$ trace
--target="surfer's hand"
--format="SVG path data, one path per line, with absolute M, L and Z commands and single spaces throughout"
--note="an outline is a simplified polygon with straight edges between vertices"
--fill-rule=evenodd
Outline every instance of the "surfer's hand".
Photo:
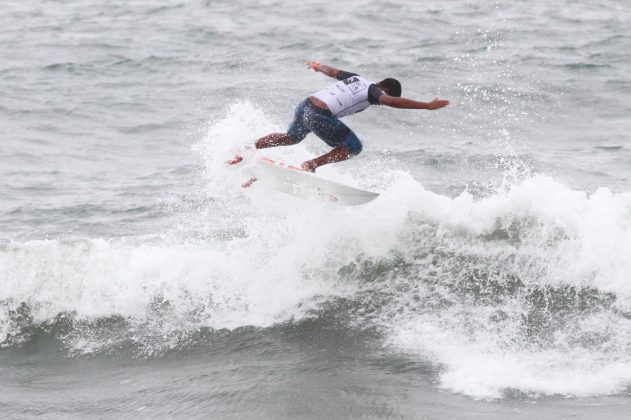
M 317 72 L 320 65 L 320 63 L 316 61 L 306 61 L 305 64 L 307 65 L 308 69 L 311 69 Z
M 430 110 L 434 110 L 445 107 L 449 104 L 449 100 L 443 100 L 436 98 L 434 100 L 429 103 L 429 105 L 428 109 Z

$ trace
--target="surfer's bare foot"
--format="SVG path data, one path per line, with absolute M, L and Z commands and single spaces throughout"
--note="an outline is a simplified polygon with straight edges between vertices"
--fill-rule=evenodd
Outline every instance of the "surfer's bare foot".
M 309 160 L 311 161 L 306 161 L 302 163 L 301 168 L 306 171 L 312 172 L 312 173 L 316 171 L 317 165 L 313 160 Z
M 226 162 L 229 165 L 234 165 L 241 162 L 243 159 L 243 157 L 238 155 L 234 155 L 236 156 L 232 159 Z

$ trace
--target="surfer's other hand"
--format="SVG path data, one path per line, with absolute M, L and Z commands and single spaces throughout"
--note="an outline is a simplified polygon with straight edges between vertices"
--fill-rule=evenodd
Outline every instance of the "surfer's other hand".
M 449 105 L 449 101 L 436 98 L 429 103 L 429 108 L 427 109 L 433 110 L 445 107 L 445 106 Z
M 311 69 L 315 71 L 318 71 L 318 67 L 320 66 L 320 63 L 316 61 L 306 61 L 305 64 L 307 65 L 308 69 Z

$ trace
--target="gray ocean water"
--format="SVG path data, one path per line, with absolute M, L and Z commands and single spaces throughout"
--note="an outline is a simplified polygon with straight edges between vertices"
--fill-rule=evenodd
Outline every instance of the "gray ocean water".
M 0 418 L 111 418 L 322 419 L 326 418 L 483 419 L 631 418 L 631 40 L 631 5 L 625 0 L 536 2 L 432 2 L 353 0 L 341 3 L 317 1 L 25 1 L 5 0 L 0 15 Z M 230 149 L 287 127 L 297 103 L 332 80 L 304 68 L 308 58 L 377 80 L 394 76 L 403 83 L 403 96 L 426 101 L 439 97 L 452 101 L 446 110 L 418 111 L 374 107 L 344 120 L 363 141 L 364 151 L 355 159 L 318 169 L 320 176 L 380 192 L 380 198 L 364 206 L 346 207 L 292 197 L 257 185 L 247 191 L 239 187 L 247 173 L 225 165 Z M 267 155 L 297 164 L 329 149 L 312 135 L 298 146 L 266 150 Z

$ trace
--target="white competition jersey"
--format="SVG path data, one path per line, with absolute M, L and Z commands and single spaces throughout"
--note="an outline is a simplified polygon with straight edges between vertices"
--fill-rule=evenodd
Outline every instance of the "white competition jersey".
M 368 88 L 373 82 L 360 76 L 355 75 L 334 84 L 311 95 L 325 103 L 333 115 L 337 117 L 342 117 L 365 110 L 370 104 L 368 100 Z

